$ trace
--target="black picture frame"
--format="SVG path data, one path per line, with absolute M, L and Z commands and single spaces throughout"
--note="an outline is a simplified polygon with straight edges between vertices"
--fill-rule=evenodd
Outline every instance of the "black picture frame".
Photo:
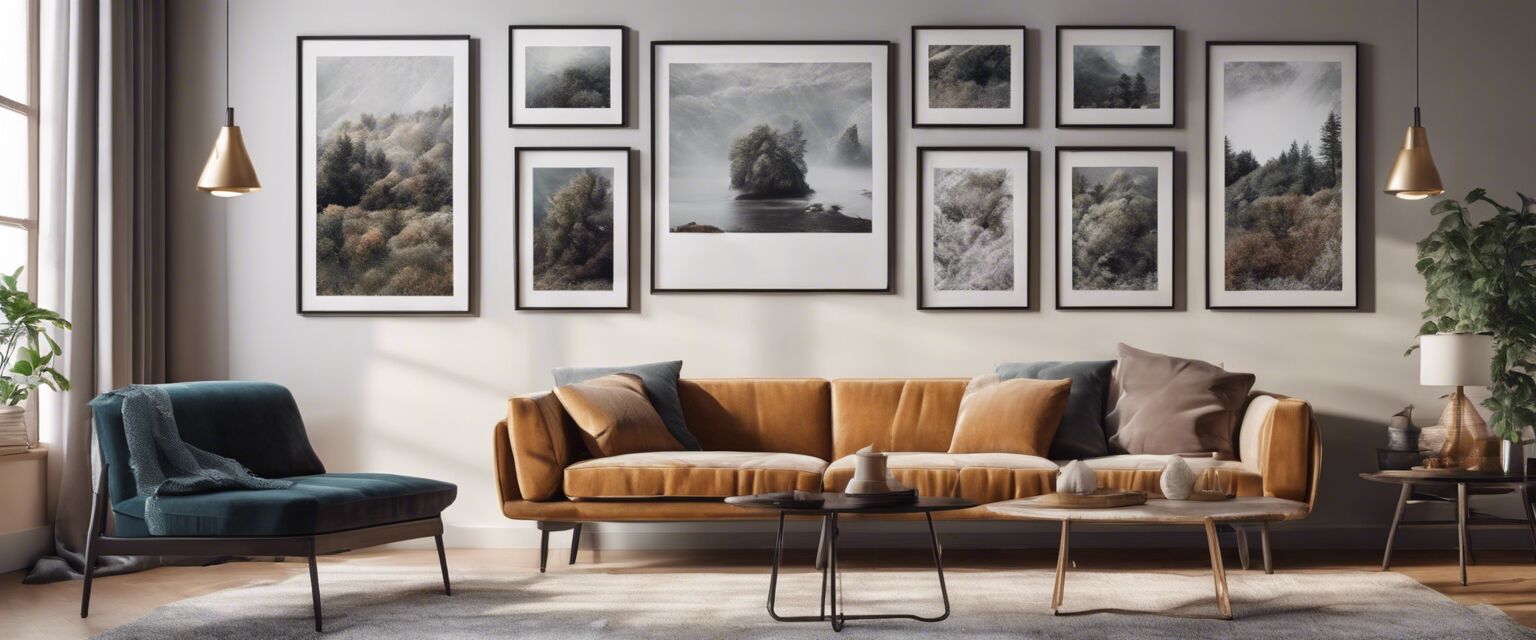
M 1360 140 L 1359 121 L 1352 123 L 1355 152 L 1356 178 L 1352 186 L 1357 196 L 1355 219 L 1355 240 L 1354 247 L 1356 259 L 1353 302 L 1348 305 L 1216 305 L 1212 303 L 1212 273 L 1216 266 L 1211 259 L 1211 238 L 1216 228 L 1213 217 L 1216 212 L 1208 195 L 1213 178 L 1211 174 L 1211 159 L 1207 158 L 1203 173 L 1206 177 L 1205 218 L 1206 231 L 1202 253 L 1205 266 L 1203 277 L 1204 308 L 1208 310 L 1229 311 L 1322 311 L 1349 312 L 1361 310 L 1361 272 L 1359 263 L 1366 240 L 1360 235 L 1359 200 L 1360 175 L 1358 171 Z M 1214 40 L 1205 42 L 1204 85 L 1206 91 L 1204 144 L 1206 150 L 1210 150 L 1216 125 L 1211 118 L 1212 101 L 1216 98 L 1211 91 L 1211 53 L 1213 48 L 1224 46 L 1344 46 L 1352 49 L 1355 72 L 1355 84 L 1343 88 L 1353 91 L 1358 106 L 1362 72 L 1360 61 L 1360 43 L 1355 41 L 1242 40 Z M 1219 182 L 1225 183 L 1224 173 Z
M 1012 25 L 915 25 L 910 28 L 909 107 L 912 128 L 919 129 L 1013 129 L 1026 128 L 1029 116 L 1029 88 L 1028 57 L 1029 31 L 1027 26 L 1022 24 Z M 951 123 L 919 123 L 919 112 L 917 84 L 919 57 L 917 44 L 918 32 L 923 30 L 1018 30 L 1020 34 L 1021 49 L 1020 54 L 1020 106 L 1019 121 L 1015 123 L 987 123 L 973 124 Z
M 650 55 L 651 94 L 650 115 L 650 229 L 649 290 L 651 294 L 778 293 L 808 294 L 837 293 L 890 294 L 895 292 L 895 273 L 898 257 L 896 242 L 896 215 L 899 209 L 896 200 L 896 170 L 899 152 L 895 144 L 897 137 L 897 43 L 884 40 L 659 40 L 651 42 Z M 885 133 L 887 152 L 886 172 L 888 188 L 887 201 L 886 277 L 884 286 L 875 288 L 664 288 L 657 285 L 659 218 L 657 214 L 657 84 L 660 73 L 656 64 L 657 50 L 665 46 L 697 46 L 805 45 L 849 45 L 878 46 L 886 48 L 886 81 L 887 125 Z
M 363 317 L 386 316 L 436 317 L 474 317 L 479 315 L 478 239 L 478 148 L 476 141 L 479 136 L 478 113 L 478 39 L 468 35 L 296 35 L 296 50 L 295 205 L 296 232 L 295 237 L 295 313 L 307 317 Z M 467 150 L 468 166 L 464 168 L 467 188 L 466 237 L 467 290 L 465 308 L 453 310 L 307 310 L 304 306 L 304 171 L 304 47 L 307 42 L 326 41 L 448 41 L 461 40 L 465 42 L 468 59 Z
M 1179 39 L 1178 28 L 1170 25 L 1058 25 L 1055 31 L 1056 47 L 1055 98 L 1055 127 L 1059 129 L 1174 129 L 1179 127 L 1182 113 L 1180 106 L 1182 95 L 1179 78 L 1178 49 Z M 1071 59 L 1063 50 L 1063 32 L 1075 30 L 1087 31 L 1100 30 L 1167 30 L 1171 36 L 1171 44 L 1169 50 L 1169 62 L 1173 87 L 1169 93 L 1171 97 L 1169 122 L 1165 124 L 1117 123 L 1091 124 L 1063 123 L 1064 99 L 1062 65 Z
M 630 127 L 631 83 L 630 29 L 624 25 L 549 25 L 521 24 L 508 26 L 508 98 L 507 111 L 509 128 L 548 129 L 625 128 Z M 621 89 L 618 104 L 621 119 L 619 123 L 586 124 L 582 123 L 517 123 L 516 112 L 511 102 L 512 89 L 515 85 L 518 71 L 514 62 L 516 47 L 516 34 L 518 30 L 617 30 L 620 34 L 621 62 Z
M 1180 176 L 1178 171 L 1177 150 L 1174 146 L 1058 146 L 1055 150 L 1055 181 L 1052 206 L 1054 224 L 1053 235 L 1056 277 L 1053 300 L 1055 310 L 1114 311 L 1118 310 L 1139 311 L 1176 310 L 1181 290 L 1180 280 L 1177 276 L 1180 259 L 1179 240 L 1181 229 L 1179 224 L 1177 187 Z M 1170 203 L 1174 210 L 1170 211 L 1170 263 L 1167 268 L 1171 286 L 1168 304 L 1164 305 L 1074 305 L 1062 303 L 1062 292 L 1067 290 L 1067 281 L 1071 271 L 1060 268 L 1060 258 L 1064 255 L 1070 255 L 1070 248 L 1063 245 L 1062 215 L 1070 216 L 1072 211 L 1061 211 L 1060 196 L 1065 181 L 1071 179 L 1063 171 L 1062 155 L 1073 152 L 1143 152 L 1168 153 L 1169 159 L 1170 183 L 1174 185 L 1174 193 L 1170 193 Z
M 915 149 L 916 161 L 915 186 L 916 202 L 914 214 L 915 262 L 914 269 L 917 294 L 916 309 L 923 311 L 998 311 L 1021 312 L 1037 311 L 1038 292 L 1034 290 L 1034 284 L 1038 279 L 1038 256 L 1035 251 L 1038 241 L 1036 233 L 1039 226 L 1039 216 L 1036 208 L 1035 161 L 1034 149 L 1027 146 L 920 146 Z M 1024 240 L 1025 264 L 1030 265 L 1030 270 L 1022 285 L 1027 287 L 1025 305 L 986 305 L 940 306 L 930 305 L 925 294 L 924 247 L 927 237 L 925 230 L 925 194 L 926 154 L 933 152 L 988 152 L 1025 153 L 1031 168 L 1023 178 L 1029 191 L 1024 202 L 1028 237 Z
M 635 309 L 637 276 L 635 271 L 637 242 L 638 236 L 634 231 L 639 217 L 638 207 L 634 206 L 637 200 L 634 187 L 638 167 L 635 148 L 619 146 L 585 147 L 534 146 L 514 146 L 514 204 L 513 209 L 514 311 L 598 312 L 631 311 Z M 623 195 L 627 202 L 627 237 L 621 239 L 629 249 L 626 256 L 625 279 L 626 294 L 624 306 L 533 306 L 525 303 L 522 294 L 522 262 L 524 258 L 522 246 L 522 223 L 524 213 L 521 209 L 523 188 L 522 174 L 523 156 L 524 152 L 623 152 L 625 156 L 625 169 L 628 179 L 627 192 Z M 616 244 L 621 240 L 615 238 Z

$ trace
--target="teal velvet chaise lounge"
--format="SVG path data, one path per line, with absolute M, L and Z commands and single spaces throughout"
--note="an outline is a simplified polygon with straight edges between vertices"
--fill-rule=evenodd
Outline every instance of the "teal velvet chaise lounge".
M 315 630 L 323 626 L 315 556 L 428 536 L 435 538 L 445 593 L 452 595 L 442 539 L 441 512 L 455 500 L 457 489 L 453 484 L 423 478 L 373 473 L 328 473 L 310 445 L 297 405 L 287 389 L 272 383 L 216 381 L 160 385 L 168 393 L 182 440 L 203 450 L 234 459 L 261 477 L 293 481 L 288 489 L 234 490 L 158 498 L 167 532 L 152 536 L 145 518 L 145 497 L 138 495 L 123 425 L 122 398 L 107 393 L 90 402 L 103 464 L 88 531 L 81 615 L 88 616 L 91 585 L 97 557 L 104 555 L 209 556 L 291 556 L 308 558 Z M 108 536 L 105 525 L 110 514 L 114 527 Z

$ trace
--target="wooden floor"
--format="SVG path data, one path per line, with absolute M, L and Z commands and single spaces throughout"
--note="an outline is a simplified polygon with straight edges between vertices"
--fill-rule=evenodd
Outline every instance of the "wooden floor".
M 305 575 L 307 563 L 293 560 L 285 562 L 239 562 L 210 567 L 168 567 L 142 573 L 97 579 L 90 619 L 78 618 L 80 582 L 23 586 L 20 572 L 0 574 L 0 638 L 86 638 L 134 619 L 165 603 L 259 581 Z M 1459 586 L 1454 551 L 1398 551 L 1392 568 L 1462 603 L 1493 603 L 1524 625 L 1536 627 L 1536 567 L 1529 552 L 1482 551 L 1470 571 L 1471 585 Z M 551 549 L 550 571 L 725 571 L 761 572 L 766 570 L 768 551 L 584 551 L 575 566 L 564 565 L 565 548 Z M 1084 569 L 1175 569 L 1197 575 L 1210 571 L 1204 549 L 1116 551 L 1084 549 L 1074 551 L 1074 564 Z M 1276 551 L 1276 571 L 1378 570 L 1378 551 Z M 1054 569 L 1054 550 L 988 551 L 958 549 L 945 552 L 945 566 L 956 570 L 994 567 Z M 433 551 L 378 549 L 322 558 L 320 568 L 323 594 L 326 566 L 338 563 L 420 568 L 425 574 L 435 575 L 438 561 Z M 530 550 L 449 550 L 449 564 L 525 574 L 537 572 L 537 553 Z M 853 549 L 844 556 L 850 566 L 901 566 L 907 555 Z M 797 552 L 785 561 L 810 562 L 809 552 Z M 1240 571 L 1234 553 L 1228 552 L 1227 571 Z

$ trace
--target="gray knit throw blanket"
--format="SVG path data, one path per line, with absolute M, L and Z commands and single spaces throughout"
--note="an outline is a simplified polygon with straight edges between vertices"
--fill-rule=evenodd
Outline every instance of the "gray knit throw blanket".
M 131 385 L 112 392 L 122 398 L 123 424 L 138 495 L 146 496 L 145 517 L 150 534 L 166 536 L 167 528 L 159 502 L 160 496 L 204 493 L 230 489 L 282 489 L 294 486 L 291 481 L 266 479 L 256 476 L 235 460 L 204 451 L 185 442 L 180 437 L 169 396 L 162 388 L 148 385 Z

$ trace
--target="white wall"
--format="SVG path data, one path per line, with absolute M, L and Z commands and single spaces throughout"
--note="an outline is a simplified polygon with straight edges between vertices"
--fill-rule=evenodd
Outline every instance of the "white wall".
M 1374 467 L 1373 447 L 1383 444 L 1385 417 L 1411 402 L 1421 406 L 1420 423 L 1430 421 L 1442 390 L 1417 386 L 1416 359 L 1401 357 L 1417 328 L 1423 286 L 1413 269 L 1413 243 L 1432 227 L 1427 204 L 1398 201 L 1378 191 L 1411 113 L 1413 94 L 1413 9 L 1408 0 L 1302 1 L 1157 0 L 989 1 L 778 0 L 774 2 L 679 0 L 246 1 L 233 3 L 233 103 L 266 189 L 255 195 L 224 202 L 191 189 L 223 114 L 222 3 L 184 0 L 172 4 L 172 373 L 175 379 L 237 378 L 274 380 L 294 390 L 321 456 L 332 470 L 375 470 L 436 477 L 459 483 L 460 499 L 446 514 L 452 542 L 464 545 L 535 544 L 531 526 L 501 517 L 492 481 L 491 432 L 509 395 L 548 387 L 551 366 L 683 359 L 688 376 L 965 376 L 988 370 L 997 360 L 1112 358 L 1116 340 L 1257 373 L 1260 387 L 1312 400 L 1324 429 L 1325 476 L 1317 512 L 1290 541 L 1376 545 L 1396 490 L 1353 477 Z M 513 311 L 513 147 L 520 145 L 628 145 L 640 150 L 643 235 L 649 236 L 649 44 L 657 39 L 833 39 L 889 39 L 899 43 L 897 217 L 899 255 L 896 295 L 641 295 L 633 313 L 536 313 Z M 468 34 L 477 39 L 479 72 L 476 145 L 480 315 L 472 318 L 306 318 L 295 315 L 295 35 Z M 1204 41 L 1217 39 L 1356 40 L 1361 45 L 1360 150 L 1361 310 L 1338 312 L 1204 311 Z M 916 312 L 912 208 L 916 145 L 1028 145 L 1037 150 L 1039 238 L 1052 238 L 1053 148 L 1058 145 L 1173 145 L 1179 150 L 1180 312 L 1051 311 L 1052 242 L 1039 242 L 1044 309 L 1032 312 Z M 1423 112 L 1451 195 L 1482 185 L 1509 202 L 1516 188 L 1536 190 L 1530 154 L 1536 147 L 1536 86 L 1529 82 L 1536 5 L 1522 0 L 1426 1 Z M 506 128 L 508 24 L 626 24 L 634 30 L 632 128 L 621 130 L 536 131 Z M 1054 130 L 1054 28 L 1056 24 L 1170 24 L 1178 27 L 1180 126 L 1169 131 Z M 908 127 L 908 37 L 911 24 L 1028 24 L 1028 128 L 1016 130 L 915 130 Z M 642 532 L 631 543 L 733 544 L 722 524 L 698 527 L 606 528 L 603 543 L 621 545 L 624 532 Z M 648 236 L 635 265 L 645 273 L 650 260 Z M 1017 542 L 987 535 L 981 527 L 976 542 Z M 1449 540 L 1449 531 L 1408 541 Z

